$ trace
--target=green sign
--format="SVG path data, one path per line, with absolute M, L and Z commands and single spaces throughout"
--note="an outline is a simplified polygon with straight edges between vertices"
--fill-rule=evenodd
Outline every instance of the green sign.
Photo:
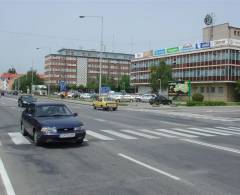
M 167 53 L 170 53 L 168 54 L 173 53 L 179 52 L 179 47 L 172 47 L 174 48 L 169 48 L 165 49 L 167 50 Z

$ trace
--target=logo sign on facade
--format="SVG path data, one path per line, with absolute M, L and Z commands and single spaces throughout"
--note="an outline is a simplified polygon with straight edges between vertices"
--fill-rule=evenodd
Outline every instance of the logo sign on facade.
M 176 82 L 169 82 L 168 85 L 168 95 L 171 96 L 188 96 L 188 93 L 190 89 L 189 90 L 189 86 L 188 81 L 178 81 Z
M 165 49 L 158 49 L 153 51 L 153 56 L 156 56 L 165 55 Z
M 223 39 L 221 40 L 217 40 L 212 42 L 212 46 L 215 47 L 227 46 L 229 42 L 228 43 L 228 39 Z
M 167 48 L 166 50 L 168 54 L 175 53 L 179 52 L 179 47 L 174 47 L 172 48 Z
M 200 47 L 203 48 L 210 48 L 211 46 L 210 42 L 202 42 L 201 44 L 200 42 Z
M 207 14 L 204 19 L 204 23 L 208 26 L 212 24 L 213 24 L 213 17 L 209 14 Z
M 136 53 L 135 56 L 135 58 L 143 58 L 143 53 Z
M 188 44 L 184 44 L 181 49 L 183 52 L 188 51 L 194 50 L 196 48 L 190 43 L 186 43 Z
M 147 51 L 143 52 L 143 56 L 144 58 L 147 57 L 152 57 L 153 55 L 152 56 L 153 51 L 151 50 L 149 51 Z

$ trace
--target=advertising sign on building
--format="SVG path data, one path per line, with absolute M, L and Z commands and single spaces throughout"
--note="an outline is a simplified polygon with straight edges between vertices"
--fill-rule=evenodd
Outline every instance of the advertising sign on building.
M 135 58 L 143 58 L 143 53 L 135 53 Z
M 227 46 L 229 44 L 228 39 L 222 39 L 220 40 L 212 41 L 212 46 L 214 47 L 218 47 Z
M 146 57 L 152 57 L 154 55 L 152 53 L 154 52 L 151 50 L 149 51 L 147 51 L 143 52 L 143 55 L 144 59 Z
M 200 48 L 210 48 L 211 46 L 210 42 L 204 42 L 200 43 Z
M 168 95 L 171 96 L 188 96 L 189 88 L 189 86 L 188 81 L 178 81 L 176 82 L 169 82 L 168 85 Z
M 179 47 L 174 47 L 172 48 L 167 48 L 166 50 L 168 54 L 175 53 L 179 52 Z
M 161 49 L 163 48 L 155 50 L 153 52 L 153 56 L 158 56 L 165 55 L 166 51 L 165 53 L 165 49 Z
M 184 44 L 181 49 L 181 51 L 186 52 L 187 51 L 191 51 L 197 49 L 192 45 L 194 44 L 188 43 L 186 44 Z
M 229 45 L 234 46 L 240 47 L 240 40 L 232 39 L 229 40 Z

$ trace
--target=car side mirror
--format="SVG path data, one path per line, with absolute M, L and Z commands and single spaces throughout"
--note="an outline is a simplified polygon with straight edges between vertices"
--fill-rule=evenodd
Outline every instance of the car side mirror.
M 74 117 L 78 116 L 78 113 L 74 113 L 73 115 Z

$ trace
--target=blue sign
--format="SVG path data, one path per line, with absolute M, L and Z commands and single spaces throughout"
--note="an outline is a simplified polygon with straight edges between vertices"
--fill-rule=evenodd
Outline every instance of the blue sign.
M 59 86 L 60 84 L 60 92 L 65 91 L 66 91 L 66 86 L 65 81 L 60 81 Z
M 103 86 L 105 87 L 101 87 L 101 93 L 109 93 L 111 90 L 111 88 L 107 86 Z
M 165 49 L 158 49 L 153 51 L 153 56 L 158 56 L 166 54 L 165 53 Z
M 210 48 L 211 47 L 210 42 L 204 42 L 200 43 L 200 48 Z

